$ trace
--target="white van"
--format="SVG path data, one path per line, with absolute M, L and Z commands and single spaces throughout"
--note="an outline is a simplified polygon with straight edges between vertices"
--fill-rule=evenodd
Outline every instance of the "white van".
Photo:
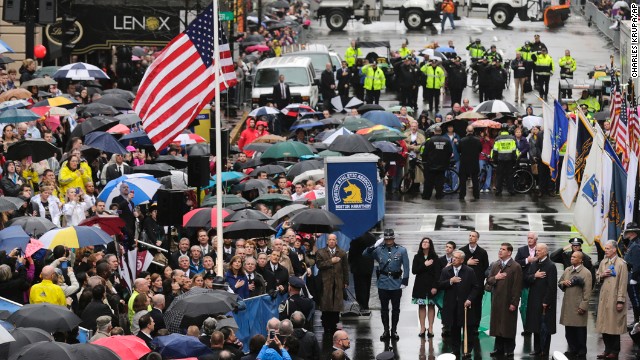
M 269 102 L 273 102 L 273 86 L 276 85 L 281 74 L 285 76 L 285 83 L 289 85 L 292 99 L 292 103 L 303 103 L 315 108 L 318 102 L 318 83 L 315 79 L 315 73 L 312 62 L 309 58 L 299 57 L 278 57 L 266 59 L 259 64 L 252 85 L 252 106 L 263 106 Z
M 340 63 L 335 67 L 334 61 L 331 56 L 330 52 L 326 45 L 320 44 L 307 44 L 304 50 L 302 50 L 290 53 L 283 53 L 281 57 L 306 57 L 311 59 L 315 72 L 315 78 L 319 80 L 322 72 L 325 70 L 327 63 L 331 63 L 334 67 L 334 72 L 340 67 Z

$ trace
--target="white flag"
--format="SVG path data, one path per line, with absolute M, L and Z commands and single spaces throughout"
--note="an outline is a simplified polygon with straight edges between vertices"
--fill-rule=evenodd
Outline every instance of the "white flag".
M 560 195 L 564 204 L 568 208 L 570 208 L 574 200 L 579 188 L 575 175 L 576 147 L 577 139 L 577 122 L 575 119 L 569 118 L 566 152 L 564 158 L 560 175 Z
M 632 151 L 630 151 L 629 159 L 630 158 L 628 171 L 627 172 L 626 197 L 625 202 L 625 223 L 630 223 L 633 219 L 633 213 L 634 213 L 636 181 L 638 169 L 638 154 Z
M 613 173 L 613 161 L 607 152 L 602 151 L 602 158 L 601 186 L 599 206 L 599 214 L 597 220 L 599 226 L 596 230 L 596 239 L 603 238 L 603 240 L 608 240 L 608 230 L 609 220 L 608 222 L 609 207 L 611 199 L 611 192 Z M 602 131 L 598 127 L 599 133 Z
M 604 143 L 604 139 L 601 132 L 597 132 L 594 136 L 594 141 L 591 147 L 583 175 L 574 210 L 574 217 L 573 222 L 575 226 L 589 244 L 593 244 L 597 236 L 602 230 L 602 219 L 601 215 L 602 197 L 602 156 Z
M 555 115 L 554 108 L 543 101 L 542 104 L 543 114 L 543 145 L 541 155 L 541 161 L 547 165 L 551 164 L 551 160 L 553 149 L 552 140 L 554 136 L 554 121 Z

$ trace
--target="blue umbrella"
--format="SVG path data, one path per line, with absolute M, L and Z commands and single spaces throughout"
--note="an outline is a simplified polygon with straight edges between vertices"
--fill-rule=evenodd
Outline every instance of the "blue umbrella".
M 169 335 L 156 337 L 152 342 L 155 346 L 155 351 L 161 354 L 163 358 L 180 358 L 197 357 L 213 353 L 212 350 L 205 345 L 196 337 L 173 333 Z
M 23 99 L 18 99 L 20 100 L 3 101 L 5 102 L 0 103 L 0 111 L 2 111 L 13 108 L 23 108 L 27 106 L 32 105 L 29 102 Z
M 0 41 L 0 53 L 3 53 L 8 52 L 13 53 L 14 51 L 7 43 L 1 40 Z
M 120 195 L 119 187 L 122 182 L 128 184 L 130 191 L 134 191 L 134 196 L 132 202 L 136 205 L 151 200 L 161 185 L 152 175 L 141 173 L 133 173 L 135 174 L 124 175 L 109 182 L 107 184 L 99 195 L 98 198 L 109 204 L 113 201 L 114 198 Z
M 325 118 L 322 112 L 305 112 L 300 114 L 300 119 L 312 118 L 317 117 L 317 119 L 323 119 Z
M 243 179 L 247 177 L 247 175 L 240 172 L 231 171 L 229 172 L 222 172 L 221 175 L 223 184 L 224 183 L 231 181 L 238 181 Z M 215 187 L 217 177 L 213 176 L 211 180 L 209 182 L 209 186 L 206 188 L 210 188 Z
M 290 128 L 290 131 L 294 131 L 300 129 L 308 129 L 316 127 L 322 127 L 326 125 L 322 123 L 318 120 L 311 118 L 306 118 L 304 119 L 299 119 L 294 122 Z
M 11 108 L 2 112 L 0 115 L 0 123 L 15 123 L 26 122 L 36 120 L 41 118 L 41 116 L 31 111 L 32 110 Z
M 434 50 L 443 53 L 456 53 L 456 50 L 454 48 L 442 46 L 437 48 Z
M 18 225 L 14 225 L 6 228 L 0 231 L 0 250 L 4 250 L 8 253 L 16 248 L 20 248 L 24 250 L 30 239 L 29 235 Z
M 362 117 L 370 121 L 375 124 L 383 125 L 394 128 L 400 129 L 402 128 L 402 124 L 396 115 L 385 111 L 377 110 L 369 111 L 362 115 Z
M 110 153 L 121 154 L 125 154 L 129 152 L 121 145 L 112 134 L 98 131 L 90 133 L 85 136 L 85 145 L 89 147 L 97 149 Z
M 127 134 L 121 137 L 119 141 L 121 143 L 127 145 L 129 144 L 130 140 L 134 140 L 132 141 L 141 145 L 152 145 L 152 142 L 145 131 L 140 130 L 140 131 L 131 132 L 130 134 Z

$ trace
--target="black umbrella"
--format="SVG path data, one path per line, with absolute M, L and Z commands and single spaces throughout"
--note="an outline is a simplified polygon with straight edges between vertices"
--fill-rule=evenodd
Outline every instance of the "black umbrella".
M 264 237 L 271 236 L 277 232 L 270 226 L 258 220 L 240 220 L 230 225 L 224 229 L 224 237 L 233 239 L 242 238 L 253 238 Z
M 42 217 L 23 216 L 12 219 L 7 222 L 6 226 L 17 225 L 21 226 L 27 233 L 35 237 L 38 237 L 43 234 L 52 229 L 58 228 L 57 226 L 47 219 Z
M 157 178 L 171 175 L 171 170 L 174 170 L 174 167 L 165 163 L 156 163 L 154 164 L 146 164 L 134 167 L 133 170 L 134 173 L 144 173 L 149 174 Z
M 127 114 L 121 114 L 114 117 L 118 119 L 119 119 L 119 123 L 123 125 L 128 126 L 134 125 L 141 122 L 142 121 L 138 115 L 134 113 L 129 113 Z
M 402 150 L 403 149 L 399 146 L 391 142 L 387 141 L 376 141 L 378 142 L 373 142 L 372 145 L 383 153 L 397 154 L 398 152 Z
M 58 228 L 57 226 L 47 219 L 42 217 L 24 216 L 12 219 L 7 222 L 6 226 L 17 225 L 21 226 L 27 233 L 35 237 L 38 237 L 43 234 L 52 229 Z
M 33 327 L 25 327 L 21 328 L 16 328 L 10 332 L 10 333 L 16 341 L 0 344 L 0 358 L 6 359 L 14 355 L 27 345 L 42 341 L 53 341 L 53 337 L 48 333 L 41 329 Z
M 329 150 L 344 153 L 370 153 L 375 151 L 375 147 L 363 136 L 359 134 L 351 134 L 349 135 L 342 135 L 338 136 L 328 148 Z
M 451 125 L 453 125 L 455 133 L 462 138 L 466 135 L 466 128 L 469 124 L 470 123 L 466 120 L 462 120 L 455 119 L 448 121 L 442 123 L 441 126 L 443 133 L 447 133 L 447 128 Z
M 311 170 L 322 169 L 324 168 L 324 164 L 323 160 L 311 159 L 313 160 L 307 160 L 299 162 L 293 165 L 288 171 L 286 176 L 289 180 L 293 180 L 297 176 L 307 171 Z
M 40 303 L 36 304 L 29 304 L 25 305 L 10 316 L 7 321 L 16 325 L 16 327 L 35 327 L 51 332 L 49 333 L 70 331 L 81 323 L 81 319 L 74 313 L 65 307 L 46 303 Z
M 343 225 L 343 221 L 335 215 L 328 211 L 320 209 L 314 208 L 312 209 L 304 210 L 296 214 L 290 218 L 293 230 L 310 233 L 329 233 L 338 230 Z
M 99 103 L 90 103 L 92 104 L 78 106 L 78 114 L 87 114 L 95 116 L 96 115 L 109 115 L 113 116 L 121 113 L 117 109 L 112 106 L 107 105 Z
M 221 314 L 227 313 L 237 307 L 237 295 L 229 293 L 223 290 L 216 290 L 195 288 L 175 298 L 164 314 L 164 318 L 167 329 L 171 332 L 178 332 L 185 326 L 181 325 L 184 317 L 195 319 L 201 316 L 205 316 Z M 201 325 L 204 319 L 197 324 Z
M 103 92 L 103 94 L 108 95 L 115 95 L 124 99 L 129 102 L 131 102 L 135 97 L 134 93 L 133 92 L 117 88 L 112 88 L 114 89 L 108 89 Z
M 260 43 L 265 41 L 265 39 L 263 35 L 257 34 L 250 34 L 245 38 L 243 42 L 250 41 L 252 41 Z
M 0 196 L 0 212 L 10 211 L 19 209 L 24 205 L 26 201 L 22 199 L 15 197 L 6 196 L 2 196 L 1 198 Z
M 107 360 L 122 360 L 115 352 L 108 348 L 103 346 L 96 345 L 84 343 L 78 343 L 70 346 L 70 351 L 75 359 Z
M 131 104 L 127 100 L 122 97 L 115 94 L 105 95 L 98 99 L 93 102 L 94 104 L 97 103 L 106 105 L 111 106 L 119 110 L 132 110 Z
M 114 135 L 106 132 L 100 131 L 95 131 L 85 135 L 85 142 L 84 146 L 100 150 L 108 153 L 119 154 L 127 154 L 128 152 L 122 144 L 118 142 Z
M 96 131 L 105 131 L 119 123 L 119 121 L 117 118 L 105 116 L 94 116 L 77 125 L 71 133 L 71 138 L 76 137 L 82 137 L 89 133 Z
M 158 156 L 155 160 L 156 163 L 164 163 L 169 165 L 177 169 L 182 169 L 187 167 L 188 163 L 187 159 L 179 156 L 169 155 L 161 155 L 163 156 Z
M 11 360 L 48 360 L 52 359 L 59 360 L 74 360 L 79 358 L 71 352 L 71 345 L 64 343 L 52 341 L 40 341 L 27 345 L 12 355 Z
M 268 143 L 256 143 L 254 142 L 249 144 L 244 147 L 244 150 L 256 151 L 261 153 L 265 151 L 274 144 Z
M 319 120 L 322 123 L 326 125 L 341 125 L 342 123 L 343 122 L 335 118 L 329 117 L 331 118 L 327 118 Z
M 193 144 L 187 145 L 187 152 L 189 156 L 207 156 L 207 157 L 211 154 L 210 149 L 210 147 L 208 143 L 196 143 L 198 144 Z
M 274 185 L 271 181 L 264 179 L 251 179 L 240 184 L 240 191 L 248 191 L 256 189 L 258 190 L 260 194 L 268 193 L 268 189 Z
M 226 217 L 223 221 L 236 222 L 242 220 L 257 220 L 262 221 L 266 220 L 270 220 L 272 219 L 260 211 L 254 209 L 246 208 L 234 213 Z
M 286 1 L 278 0 L 273 2 L 268 5 L 269 7 L 278 8 L 285 8 L 285 9 L 290 7 L 290 4 Z
M 279 165 L 270 164 L 268 165 L 263 165 L 256 168 L 249 174 L 249 176 L 254 177 L 258 175 L 258 173 L 263 171 L 267 173 L 267 175 L 271 175 L 282 174 L 286 173 L 286 169 L 283 167 Z
M 386 109 L 385 108 L 377 104 L 365 104 L 358 107 L 358 112 L 359 114 L 363 114 L 369 111 L 377 110 L 381 110 L 383 111 Z
M 3 65 L 9 64 L 15 62 L 15 60 L 9 57 L 5 56 L 0 56 L 0 64 Z
M 286 27 L 288 26 L 284 23 L 280 22 L 276 22 L 268 26 L 267 30 L 271 31 L 274 30 L 278 30 Z
M 54 145 L 43 139 L 34 139 L 31 138 L 22 140 L 10 145 L 4 157 L 9 160 L 21 160 L 31 155 L 33 162 L 38 162 L 49 158 L 55 155 L 58 150 Z

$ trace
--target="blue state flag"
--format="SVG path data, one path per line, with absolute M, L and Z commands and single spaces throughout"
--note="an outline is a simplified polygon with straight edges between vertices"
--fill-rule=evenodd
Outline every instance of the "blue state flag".
M 622 235 L 625 222 L 625 210 L 627 183 L 627 175 L 623 167 L 617 163 L 619 160 L 616 156 L 611 158 L 618 161 L 614 161 L 611 184 L 609 202 L 609 207 L 607 217 L 608 224 L 607 229 L 607 240 L 615 240 L 619 242 L 619 250 L 623 256 L 626 251 L 626 248 L 620 240 L 622 239 Z
M 568 130 L 568 119 L 566 113 L 558 101 L 554 99 L 554 125 L 553 136 L 551 140 L 551 144 L 552 148 L 550 166 L 551 174 L 551 178 L 554 182 L 557 177 L 560 158 L 560 150 L 565 144 L 567 140 Z

